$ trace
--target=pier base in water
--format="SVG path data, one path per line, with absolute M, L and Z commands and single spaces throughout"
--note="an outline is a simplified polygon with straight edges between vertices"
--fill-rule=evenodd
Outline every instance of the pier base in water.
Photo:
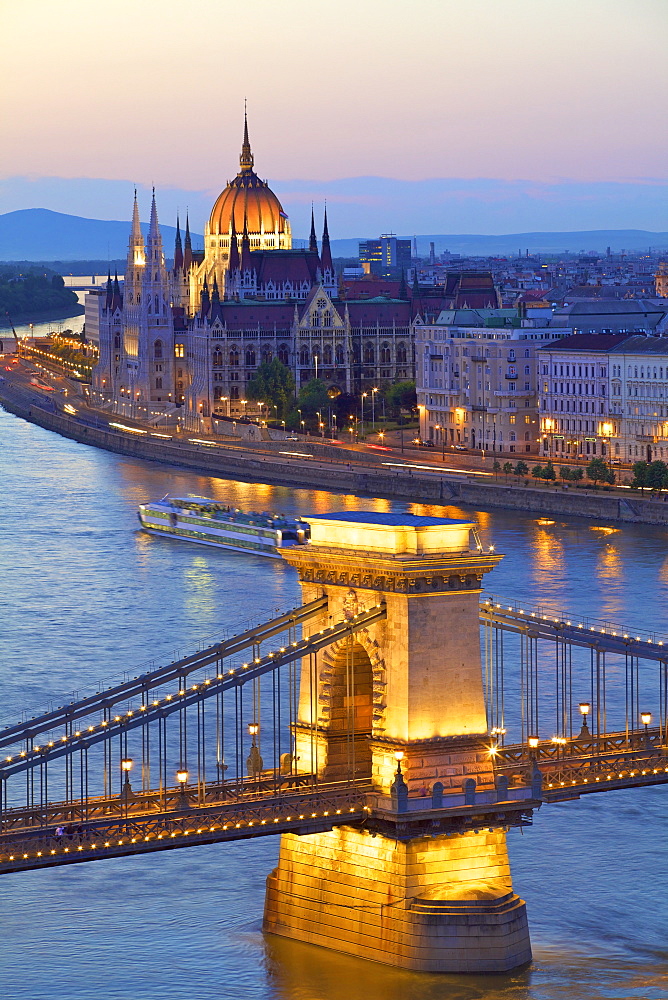
M 414 971 L 490 973 L 508 971 L 532 960 L 525 903 L 512 892 L 505 833 L 500 830 L 399 842 L 355 828 L 339 827 L 329 832 L 302 836 L 283 834 L 278 865 L 268 878 L 264 923 L 265 931 L 366 959 Z

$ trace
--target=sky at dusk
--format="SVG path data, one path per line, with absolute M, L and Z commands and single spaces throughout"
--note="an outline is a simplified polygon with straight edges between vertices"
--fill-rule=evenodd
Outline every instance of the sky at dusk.
M 506 232 L 552 228 L 668 228 L 666 212 L 668 3 L 664 0 L 394 0 L 340 0 L 336 4 L 307 0 L 199 0 L 195 5 L 173 0 L 117 0 L 111 5 L 88 0 L 24 0 L 0 5 L 3 46 L 3 141 L 0 147 L 0 212 L 39 206 L 95 218 L 125 218 L 132 185 L 164 191 L 165 211 L 192 203 L 201 229 L 208 205 L 237 169 L 245 97 L 257 171 L 274 185 L 299 232 L 313 200 L 331 202 L 333 236 L 351 236 L 378 228 L 408 232 Z

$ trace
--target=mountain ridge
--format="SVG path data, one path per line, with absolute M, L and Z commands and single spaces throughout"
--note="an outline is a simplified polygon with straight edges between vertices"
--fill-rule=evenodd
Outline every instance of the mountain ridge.
M 125 257 L 130 229 L 130 220 L 123 221 L 90 219 L 41 208 L 18 209 L 0 216 L 0 261 L 60 260 L 116 259 Z M 649 248 L 668 250 L 668 233 L 637 229 L 599 230 L 555 232 L 530 232 L 495 235 L 475 234 L 423 234 L 416 237 L 420 255 L 427 256 L 432 240 L 438 255 L 446 250 L 464 256 L 515 256 L 528 250 L 533 253 L 604 252 L 609 245 L 612 251 L 640 252 Z M 359 241 L 375 236 L 331 240 L 333 255 L 341 257 L 357 257 Z M 166 257 L 171 257 L 176 231 L 174 226 L 160 225 Z M 194 249 L 203 247 L 203 235 L 192 233 Z M 295 245 L 305 244 L 307 240 L 295 238 Z M 145 233 L 149 226 L 143 223 L 142 229 Z

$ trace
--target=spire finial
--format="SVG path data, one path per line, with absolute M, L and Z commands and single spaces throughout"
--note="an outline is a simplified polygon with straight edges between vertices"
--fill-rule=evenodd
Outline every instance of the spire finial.
M 250 145 L 248 133 L 247 112 L 247 102 L 244 98 L 244 131 L 240 163 L 241 171 L 246 172 L 251 171 L 253 167 L 254 161 Z
M 317 253 L 318 251 L 318 247 L 315 227 L 314 214 L 314 208 L 312 202 L 311 217 L 311 227 L 309 241 L 309 251 Z

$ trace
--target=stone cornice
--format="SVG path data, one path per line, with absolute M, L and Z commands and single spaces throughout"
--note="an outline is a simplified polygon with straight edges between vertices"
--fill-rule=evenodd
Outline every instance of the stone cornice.
M 298 570 L 300 582 L 390 593 L 416 594 L 433 593 L 461 593 L 481 590 L 483 575 L 494 568 L 503 556 L 489 553 L 480 554 L 474 551 L 428 555 L 393 555 L 375 552 L 349 551 L 340 548 L 319 545 L 281 550 L 283 557 Z

